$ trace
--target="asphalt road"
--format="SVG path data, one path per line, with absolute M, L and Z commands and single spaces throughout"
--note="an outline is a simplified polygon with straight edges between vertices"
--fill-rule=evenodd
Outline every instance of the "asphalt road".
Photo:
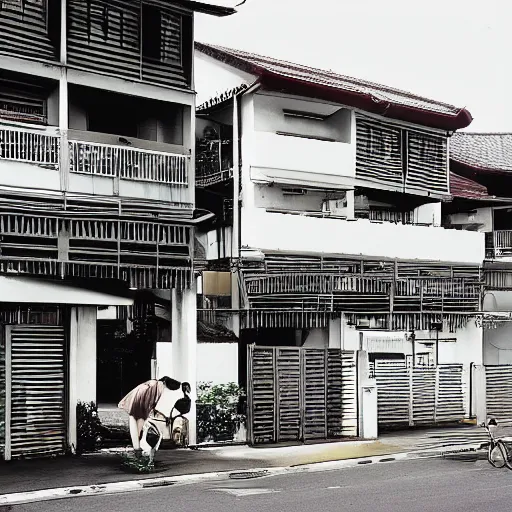
M 410 461 L 382 463 L 335 471 L 301 474 L 224 482 L 161 488 L 108 496 L 81 497 L 15 506 L 8 511 L 17 512 L 94 512 L 101 510 L 112 512 L 135 512 L 139 511 L 164 512 L 333 512 L 352 510 L 359 512 L 427 512 L 481 510 L 496 512 L 509 512 L 512 499 L 512 471 L 494 469 L 485 461 L 468 462 L 439 459 L 423 459 Z

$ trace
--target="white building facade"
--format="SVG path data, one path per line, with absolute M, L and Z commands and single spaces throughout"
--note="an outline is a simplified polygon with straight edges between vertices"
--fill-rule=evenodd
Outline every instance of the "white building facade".
M 368 351 L 371 361 L 394 358 L 409 365 L 482 364 L 482 329 L 474 320 L 481 309 L 481 275 L 485 249 L 483 233 L 449 230 L 442 227 L 442 204 L 452 200 L 448 154 L 451 134 L 472 122 L 468 111 L 381 86 L 240 51 L 196 43 L 196 80 L 199 102 L 196 124 L 196 193 L 198 205 L 216 213 L 217 221 L 197 237 L 204 271 L 201 315 L 217 315 L 218 321 L 230 327 L 240 339 L 231 349 L 239 351 L 239 384 L 247 383 L 246 350 L 247 345 L 286 346 Z M 230 290 L 224 285 L 229 275 Z

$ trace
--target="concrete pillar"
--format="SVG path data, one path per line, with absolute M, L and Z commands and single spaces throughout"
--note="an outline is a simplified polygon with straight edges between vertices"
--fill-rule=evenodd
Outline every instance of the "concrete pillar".
M 328 343 L 328 347 L 334 349 L 342 349 L 342 318 L 333 318 L 329 320 L 329 327 L 328 325 L 329 332 Z
M 195 402 L 196 398 L 197 370 L 197 332 L 196 281 L 194 280 L 190 288 L 182 290 L 172 289 L 172 374 L 169 376 L 178 380 L 190 382 L 191 388 L 191 393 L 192 407 L 190 412 L 187 416 L 189 421 L 189 444 L 196 444 L 196 411 Z
M 478 425 L 486 422 L 487 418 L 486 391 L 486 374 L 484 366 L 475 366 L 473 372 L 473 386 L 474 408 Z
M 377 398 L 377 393 L 376 380 L 369 377 L 369 368 L 368 353 L 364 351 L 358 351 L 357 355 L 358 395 L 358 401 L 359 405 L 358 412 L 359 437 L 366 439 L 376 439 L 378 436 L 378 421 Z
M 96 328 L 97 314 L 97 307 L 75 307 L 71 308 L 69 344 L 69 385 L 68 389 L 69 403 L 68 434 L 68 443 L 72 448 L 76 448 L 77 438 L 77 428 L 76 407 L 78 402 L 96 402 L 97 344 Z

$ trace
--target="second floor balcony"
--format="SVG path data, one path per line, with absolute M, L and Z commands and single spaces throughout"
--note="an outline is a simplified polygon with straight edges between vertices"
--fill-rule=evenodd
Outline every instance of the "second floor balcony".
M 168 202 L 184 206 L 193 204 L 193 190 L 189 187 L 190 159 L 184 147 L 123 138 L 89 132 L 77 132 L 70 130 L 66 141 L 56 128 L 48 128 L 31 130 L 8 126 L 0 128 L 0 167 L 2 171 L 0 184 L 11 186 L 47 190 L 59 190 L 96 195 L 117 196 Z
M 440 227 L 389 223 L 376 223 L 366 219 L 320 218 L 302 214 L 278 213 L 259 208 L 243 207 L 241 217 L 242 228 L 241 235 L 242 247 L 293 254 L 316 253 L 358 256 L 362 255 L 383 258 L 448 262 L 480 265 L 485 257 L 484 233 L 451 230 Z

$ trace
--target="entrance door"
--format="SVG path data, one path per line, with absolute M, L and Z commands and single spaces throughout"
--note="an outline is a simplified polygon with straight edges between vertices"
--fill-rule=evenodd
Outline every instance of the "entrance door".
M 248 403 L 248 414 L 249 438 L 253 444 L 292 441 L 305 441 L 319 439 L 328 439 L 357 435 L 356 365 L 354 352 L 345 352 L 335 349 L 312 349 L 289 347 L 271 347 L 249 346 Z
M 64 453 L 66 444 L 65 401 L 65 339 L 63 327 L 35 326 L 6 326 L 6 399 L 5 460 L 25 457 L 44 456 Z

